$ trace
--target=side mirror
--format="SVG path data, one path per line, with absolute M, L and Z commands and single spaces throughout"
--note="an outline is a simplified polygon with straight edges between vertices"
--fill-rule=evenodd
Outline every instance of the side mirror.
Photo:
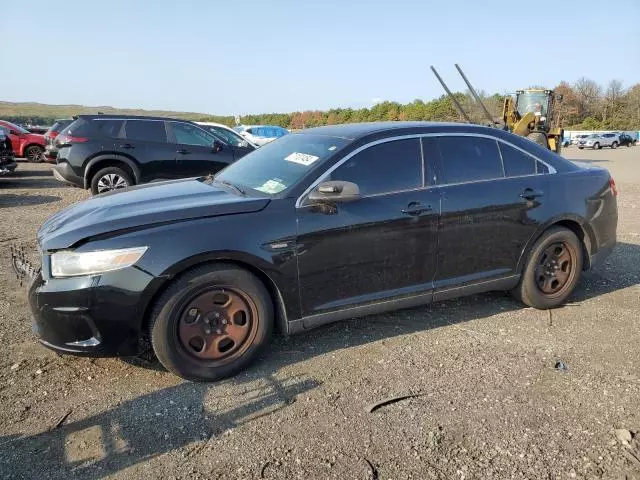
M 214 140 L 212 147 L 214 153 L 217 153 L 223 150 L 224 146 L 224 145 L 221 141 L 217 140 Z
M 237 145 L 241 148 L 245 148 L 249 147 L 249 145 L 248 141 L 244 140 L 243 140 Z
M 309 193 L 308 199 L 313 202 L 327 203 L 344 202 L 349 202 L 357 200 L 360 198 L 360 194 L 358 185 L 352 182 L 340 181 L 329 181 L 321 183 L 313 190 Z

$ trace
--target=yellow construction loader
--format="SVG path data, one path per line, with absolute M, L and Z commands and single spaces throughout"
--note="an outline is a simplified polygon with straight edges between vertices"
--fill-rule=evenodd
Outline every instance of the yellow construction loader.
M 502 120 L 493 118 L 470 83 L 460 67 L 456 64 L 455 66 L 465 82 L 470 92 L 480 106 L 491 126 L 507 129 L 513 133 L 527 138 L 534 142 L 555 152 L 560 153 L 563 134 L 563 129 L 551 126 L 553 122 L 554 108 L 557 102 L 561 101 L 562 95 L 555 95 L 552 90 L 536 89 L 518 90 L 514 96 L 509 95 L 504 100 Z M 458 111 L 467 122 L 472 123 L 472 121 L 452 94 L 434 67 L 432 66 L 432 70 L 450 98 Z

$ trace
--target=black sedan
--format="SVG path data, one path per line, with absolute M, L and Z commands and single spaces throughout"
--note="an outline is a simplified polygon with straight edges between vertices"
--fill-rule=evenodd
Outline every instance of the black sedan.
M 244 368 L 267 343 L 274 327 L 288 335 L 338 320 L 493 290 L 509 290 L 524 304 L 543 309 L 558 307 L 570 296 L 582 273 L 610 252 L 616 241 L 617 211 L 615 184 L 606 169 L 575 164 L 523 138 L 503 131 L 475 125 L 396 122 L 322 127 L 288 135 L 253 152 L 213 176 L 147 185 L 105 194 L 63 210 L 46 221 L 38 232 L 37 242 L 42 255 L 42 269 L 30 286 L 29 297 L 40 342 L 60 352 L 105 356 L 138 354 L 139 338 L 149 336 L 157 357 L 167 369 L 189 380 L 217 380 Z

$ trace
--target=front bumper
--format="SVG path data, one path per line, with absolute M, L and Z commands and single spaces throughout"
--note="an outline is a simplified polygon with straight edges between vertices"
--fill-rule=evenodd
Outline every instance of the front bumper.
M 154 290 L 159 280 L 151 275 L 135 267 L 131 267 L 99 275 L 64 278 L 50 278 L 46 256 L 42 270 L 33 279 L 29 287 L 28 298 L 33 317 L 33 330 L 42 344 L 58 352 L 89 356 L 130 356 L 139 353 L 146 305 L 151 297 L 147 292 Z
M 66 184 L 73 186 L 84 188 L 84 179 L 81 177 L 75 174 L 68 162 L 66 162 L 56 164 L 53 168 L 53 176 L 58 180 Z

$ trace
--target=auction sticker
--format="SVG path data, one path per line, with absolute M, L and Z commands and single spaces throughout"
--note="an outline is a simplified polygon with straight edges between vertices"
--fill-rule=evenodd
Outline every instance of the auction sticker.
M 302 153 L 297 152 L 293 152 L 284 159 L 288 161 L 306 166 L 308 166 L 315 162 L 319 157 L 313 155 Z
M 276 179 L 272 179 L 267 181 L 261 186 L 255 189 L 269 194 L 276 194 L 280 192 L 287 187 Z

